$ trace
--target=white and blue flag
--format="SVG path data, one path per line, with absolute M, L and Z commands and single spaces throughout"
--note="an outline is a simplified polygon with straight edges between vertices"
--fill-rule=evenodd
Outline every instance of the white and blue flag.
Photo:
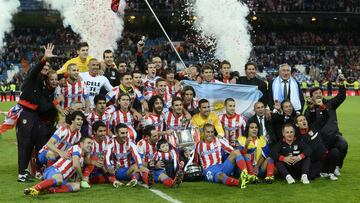
M 211 110 L 215 112 L 219 115 L 225 112 L 224 103 L 225 99 L 229 98 L 233 98 L 236 103 L 236 113 L 241 114 L 247 117 L 250 117 L 253 111 L 254 105 L 262 96 L 261 90 L 260 92 L 257 86 L 250 85 L 234 84 L 209 83 L 205 84 L 200 84 L 195 81 L 183 80 L 183 86 L 192 86 L 195 90 L 196 94 L 196 98 L 201 99 L 206 99 L 210 102 Z

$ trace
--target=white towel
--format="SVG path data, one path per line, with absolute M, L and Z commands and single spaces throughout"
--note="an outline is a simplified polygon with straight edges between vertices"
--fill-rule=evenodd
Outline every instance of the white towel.
M 290 91 L 290 100 L 292 104 L 294 109 L 297 111 L 301 110 L 301 103 L 299 95 L 299 90 L 297 82 L 293 77 L 290 77 L 289 79 Z M 284 99 L 283 92 L 283 87 L 280 76 L 278 76 L 273 80 L 272 89 L 273 95 L 273 99 L 274 101 L 277 100 L 281 103 Z

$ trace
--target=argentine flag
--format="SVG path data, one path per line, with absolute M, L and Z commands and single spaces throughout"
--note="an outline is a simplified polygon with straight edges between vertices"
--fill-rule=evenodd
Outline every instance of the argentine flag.
M 183 80 L 183 86 L 192 86 L 195 90 L 196 94 L 196 98 L 201 99 L 206 99 L 210 102 L 211 110 L 215 112 L 215 113 L 219 115 L 225 112 L 224 103 L 225 99 L 229 98 L 233 98 L 236 103 L 236 113 L 243 115 L 248 118 L 252 115 L 254 105 L 262 95 L 261 91 L 259 91 L 257 86 L 250 85 L 230 84 L 214 83 L 200 84 L 195 81 Z

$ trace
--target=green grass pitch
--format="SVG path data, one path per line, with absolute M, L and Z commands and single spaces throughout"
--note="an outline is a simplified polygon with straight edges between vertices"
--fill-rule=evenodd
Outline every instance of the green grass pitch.
M 338 110 L 338 114 L 339 126 L 349 144 L 349 149 L 343 169 L 341 171 L 342 175 L 338 181 L 334 181 L 319 179 L 312 181 L 310 185 L 302 185 L 299 180 L 295 185 L 288 185 L 283 181 L 278 181 L 271 185 L 262 184 L 256 185 L 250 185 L 244 190 L 234 187 L 229 187 L 219 184 L 212 184 L 204 182 L 183 183 L 180 188 L 174 189 L 166 188 L 159 184 L 155 188 L 177 200 L 184 202 L 204 202 L 208 203 L 215 202 L 282 202 L 360 202 L 360 140 L 359 136 L 360 128 L 360 97 L 348 97 Z M 81 191 L 76 193 L 43 195 L 36 197 L 27 197 L 23 195 L 23 189 L 32 185 L 32 184 L 17 183 L 17 156 L 15 131 L 9 131 L 0 138 L 0 202 L 90 202 L 121 202 L 166 202 L 166 201 L 147 189 L 140 186 L 133 188 L 121 188 L 115 189 L 110 185 L 93 185 L 91 189 Z M 0 103 L 0 111 L 7 111 L 14 103 Z M 1 122 L 4 116 L 1 116 Z

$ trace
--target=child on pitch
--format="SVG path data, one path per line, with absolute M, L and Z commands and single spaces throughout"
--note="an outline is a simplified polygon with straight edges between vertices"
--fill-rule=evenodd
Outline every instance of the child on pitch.
M 247 124 L 245 131 L 245 136 L 240 136 L 238 139 L 240 145 L 239 149 L 245 158 L 247 164 L 248 170 L 251 175 L 251 180 L 257 182 L 258 180 L 257 176 L 262 176 L 266 175 L 265 180 L 269 184 L 273 183 L 274 179 L 274 162 L 269 156 L 270 152 L 270 148 L 264 136 L 259 134 L 259 129 L 258 125 L 255 121 Z
M 177 152 L 173 149 L 172 145 L 169 144 L 167 140 L 163 138 L 158 141 L 157 146 L 157 152 L 155 152 L 152 160 L 150 163 L 150 167 L 154 168 L 153 173 L 154 171 L 154 180 L 160 182 L 162 182 L 165 186 L 172 187 L 179 186 L 181 183 L 183 178 L 183 174 L 182 167 L 180 164 L 179 159 Z M 175 176 L 174 180 L 172 177 Z
M 88 164 L 90 160 L 90 154 L 92 150 L 93 143 L 91 138 L 87 137 L 82 137 L 79 144 L 73 146 L 68 149 L 66 154 L 68 158 L 61 158 L 51 166 L 45 170 L 44 175 L 43 181 L 30 188 L 26 188 L 24 191 L 24 195 L 38 196 L 40 192 L 57 193 L 75 192 L 80 190 L 80 182 L 75 182 L 67 183 L 68 179 L 74 175 L 75 173 L 79 176 L 81 180 L 84 180 L 84 177 L 82 173 L 82 167 L 84 163 Z

